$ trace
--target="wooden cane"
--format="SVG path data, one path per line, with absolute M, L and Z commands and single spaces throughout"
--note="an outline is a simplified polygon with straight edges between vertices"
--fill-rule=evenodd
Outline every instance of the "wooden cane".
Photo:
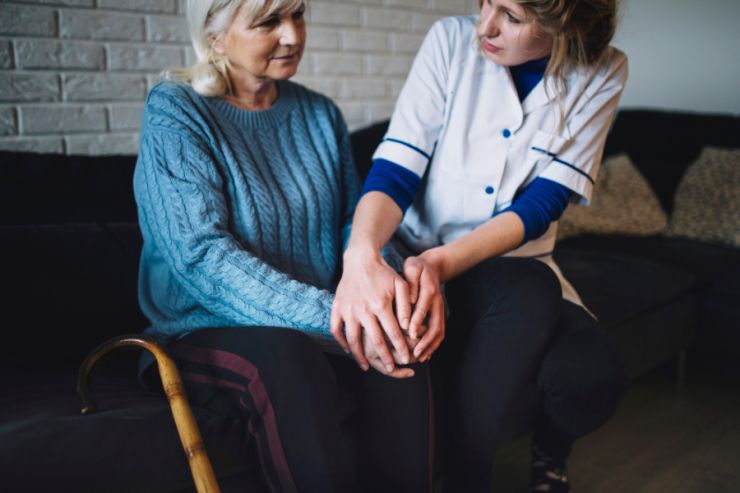
M 105 356 L 119 348 L 136 346 L 150 351 L 156 359 L 162 384 L 169 403 L 183 448 L 187 457 L 197 493 L 216 493 L 220 491 L 213 469 L 204 446 L 198 427 L 187 399 L 183 385 L 176 364 L 157 341 L 146 335 L 137 334 L 119 336 L 100 345 L 87 356 L 80 369 L 78 377 L 77 392 L 83 403 L 81 411 L 83 415 L 94 413 L 97 409 L 97 405 L 90 389 L 89 383 L 92 372 L 97 368 Z

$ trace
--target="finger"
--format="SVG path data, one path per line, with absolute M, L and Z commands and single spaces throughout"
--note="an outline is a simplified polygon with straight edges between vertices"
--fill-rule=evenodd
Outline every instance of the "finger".
M 428 330 L 414 349 L 414 355 L 418 360 L 423 362 L 421 357 L 426 354 L 426 349 L 430 348 L 435 339 L 439 334 L 433 330 Z
M 430 280 L 429 277 L 422 274 L 419 298 L 415 306 L 411 319 L 409 333 L 412 338 L 417 338 L 421 337 L 420 332 L 432 303 L 437 292 L 438 287 L 435 282 Z
M 428 321 L 426 319 L 422 324 L 418 326 L 416 336 L 418 337 L 414 340 L 418 342 L 419 339 L 423 337 L 423 336 L 427 331 L 429 327 Z M 427 319 L 429 315 L 430 314 L 427 314 Z
M 338 311 L 334 307 L 332 310 L 330 322 L 330 331 L 345 353 L 349 354 L 350 350 L 344 331 L 344 326 L 342 318 Z
M 360 367 L 366 372 L 369 368 L 369 363 L 365 355 L 364 348 L 362 342 L 362 328 L 356 320 L 346 320 L 345 322 L 346 334 L 351 353 Z
M 420 362 L 425 363 L 429 361 L 434 353 L 435 353 L 442 343 L 444 339 L 443 335 L 439 335 L 438 337 L 433 340 L 429 347 L 422 356 L 419 360 Z
M 385 366 L 388 372 L 391 372 L 396 367 L 392 356 L 386 344 L 385 338 L 376 318 L 373 316 L 368 316 L 362 323 L 366 335 L 374 348 L 375 352 Z
M 404 336 L 400 328 L 397 323 L 397 321 L 391 310 L 387 310 L 378 314 L 377 317 L 385 333 L 390 341 L 392 346 L 401 358 L 401 360 L 396 362 L 400 364 L 408 364 L 410 357 L 410 352 Z
M 412 260 L 407 259 L 407 260 L 404 264 L 404 276 L 409 286 L 409 300 L 411 304 L 416 304 L 418 298 L 420 286 L 420 278 L 422 271 L 421 267 L 417 263 Z
M 415 346 L 418 341 L 413 341 L 408 338 L 404 339 L 409 350 L 408 363 L 398 363 L 401 364 L 410 364 L 417 363 L 417 359 L 413 355 L 413 350 Z M 401 361 L 402 357 L 395 349 L 391 348 L 392 357 L 397 363 Z
M 370 361 L 371 366 L 380 373 L 389 377 L 399 379 L 404 379 L 413 377 L 415 374 L 414 370 L 410 368 L 396 368 L 392 371 L 388 372 L 384 364 L 379 359 L 375 358 L 371 358 Z
M 409 368 L 402 368 L 401 367 L 394 369 L 392 372 L 384 374 L 390 377 L 397 379 L 405 379 L 409 378 L 414 377 L 415 373 L 413 369 Z
M 440 296 L 434 303 L 429 318 L 429 329 L 418 345 L 414 349 L 414 356 L 423 362 L 427 361 L 436 350 L 444 339 L 445 333 L 444 304 Z
M 411 314 L 410 289 L 408 283 L 399 276 L 396 278 L 395 285 L 395 306 L 396 314 L 399 325 L 402 330 L 407 331 L 409 330 L 409 326 Z

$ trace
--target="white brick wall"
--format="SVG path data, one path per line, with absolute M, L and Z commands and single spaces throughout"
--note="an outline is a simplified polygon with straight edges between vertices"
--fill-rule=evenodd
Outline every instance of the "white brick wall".
M 146 92 L 157 81 L 162 70 L 191 63 L 193 59 L 184 18 L 182 0 L 1 0 L 0 5 L 0 149 L 85 154 L 136 153 L 140 118 Z M 479 0 L 309 0 L 308 26 L 308 46 L 296 80 L 337 100 L 352 130 L 388 117 L 416 52 L 431 24 L 442 16 L 476 12 Z

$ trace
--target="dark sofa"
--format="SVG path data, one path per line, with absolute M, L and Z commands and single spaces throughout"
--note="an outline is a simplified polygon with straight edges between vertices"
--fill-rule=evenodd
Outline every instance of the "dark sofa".
M 136 379 L 136 350 L 111 357 L 94 377 L 93 388 L 99 400 L 100 412 L 81 417 L 75 391 L 76 370 L 87 353 L 109 337 L 140 331 L 147 325 L 137 305 L 136 284 L 140 243 L 131 183 L 135 156 L 84 157 L 1 152 L 0 157 L 0 251 L 4 266 L 0 282 L 3 302 L 0 319 L 6 341 L 0 347 L 0 480 L 2 491 L 46 491 L 52 489 L 83 491 L 192 491 L 190 473 L 165 398 L 139 389 Z M 697 348 L 740 355 L 740 249 L 695 241 L 664 237 L 584 236 L 567 240 L 557 248 L 556 257 L 564 272 L 615 338 L 626 360 L 628 375 L 633 378 L 687 350 Z M 668 213 L 681 176 L 705 145 L 740 148 L 740 118 L 641 111 L 621 111 L 609 138 L 606 153 L 627 152 L 651 184 Z M 240 423 L 195 407 L 194 412 L 223 491 L 262 491 L 251 443 Z M 358 167 L 363 174 L 387 124 L 382 123 L 354 133 L 351 137 Z M 533 388 L 523 390 L 510 415 L 509 438 L 528 431 L 537 398 Z

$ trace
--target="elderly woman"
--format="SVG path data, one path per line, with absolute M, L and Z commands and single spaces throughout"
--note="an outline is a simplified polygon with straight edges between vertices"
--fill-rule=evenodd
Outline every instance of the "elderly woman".
M 306 36 L 305 0 L 196 0 L 188 2 L 187 14 L 198 63 L 191 68 L 174 72 L 177 81 L 158 84 L 148 95 L 143 122 L 140 152 L 135 174 L 135 192 L 144 242 L 140 275 L 140 304 L 151 325 L 146 332 L 166 343 L 179 365 L 191 403 L 239 418 L 258 453 L 266 485 L 274 492 L 429 491 L 429 402 L 427 372 L 423 366 L 363 372 L 336 346 L 329 327 L 333 288 L 340 274 L 343 239 L 357 200 L 359 184 L 352 161 L 347 128 L 337 107 L 327 98 L 287 80 L 295 74 L 303 54 Z M 143 361 L 145 383 L 152 366 Z

